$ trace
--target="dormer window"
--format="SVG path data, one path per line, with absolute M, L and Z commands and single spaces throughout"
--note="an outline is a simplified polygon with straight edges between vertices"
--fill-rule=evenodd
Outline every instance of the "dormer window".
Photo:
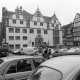
M 20 21 L 20 24 L 23 24 L 23 21 Z
M 13 23 L 16 24 L 16 20 L 13 20 Z
M 19 18 L 19 14 L 16 14 L 16 18 Z
M 34 25 L 37 25 L 37 22 L 34 22 Z
M 54 20 L 54 23 L 56 23 L 56 20 Z
M 40 26 L 43 26 L 43 23 L 40 23 Z

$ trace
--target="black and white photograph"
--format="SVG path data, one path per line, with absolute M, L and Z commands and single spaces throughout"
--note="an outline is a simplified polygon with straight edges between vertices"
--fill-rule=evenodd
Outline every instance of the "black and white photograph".
M 80 0 L 0 0 L 0 80 L 80 80 Z

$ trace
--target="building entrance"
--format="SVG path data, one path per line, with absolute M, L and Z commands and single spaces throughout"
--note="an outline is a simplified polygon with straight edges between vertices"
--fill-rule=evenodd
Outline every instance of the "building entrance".
M 35 47 L 41 47 L 41 46 L 43 43 L 43 39 L 41 35 L 37 35 L 37 37 L 35 39 Z

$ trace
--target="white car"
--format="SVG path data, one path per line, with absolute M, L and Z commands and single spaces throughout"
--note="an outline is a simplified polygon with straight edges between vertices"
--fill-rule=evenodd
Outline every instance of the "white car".
M 12 53 L 16 55 L 21 55 L 21 50 L 19 49 L 15 49 L 17 50 L 13 50 Z
M 21 50 L 21 51 L 23 54 L 30 55 L 37 55 L 38 51 L 39 50 L 35 47 L 26 47 Z
M 62 52 L 67 52 L 69 50 L 66 48 L 64 48 L 59 50 Z
M 72 53 L 76 52 L 80 52 L 80 48 L 73 47 L 75 48 L 71 48 L 66 52 L 72 52 Z
M 66 56 L 56 57 L 48 60 L 42 63 L 31 75 L 29 79 L 30 80 L 80 80 L 80 56 L 78 55 L 69 55 L 71 56 Z

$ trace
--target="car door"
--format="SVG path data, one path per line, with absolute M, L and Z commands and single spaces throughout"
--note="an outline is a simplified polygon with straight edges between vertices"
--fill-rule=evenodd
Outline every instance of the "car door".
M 25 79 L 29 78 L 30 75 L 33 71 L 32 64 L 32 60 L 30 59 L 26 59 L 22 60 L 17 60 L 12 62 L 7 69 L 4 74 L 5 80 L 27 80 Z

